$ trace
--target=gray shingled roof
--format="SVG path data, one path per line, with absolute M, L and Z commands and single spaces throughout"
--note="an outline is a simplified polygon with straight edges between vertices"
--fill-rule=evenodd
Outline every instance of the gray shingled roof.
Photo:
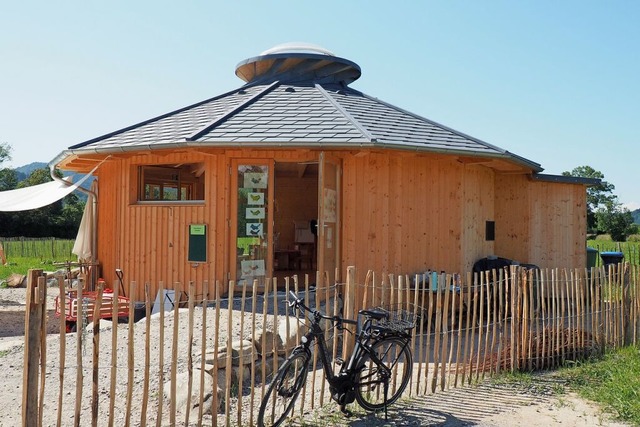
M 443 152 L 464 155 L 506 158 L 538 171 L 542 170 L 538 164 L 364 94 L 340 83 L 329 81 L 323 76 L 325 82 L 317 83 L 317 65 L 312 76 L 295 75 L 294 79 L 275 74 L 268 80 L 262 77 L 236 90 L 70 147 L 66 153 L 79 154 L 93 152 L 109 153 L 122 151 L 149 150 L 187 146 L 308 147 L 312 148 L 329 147 L 353 148 L 363 146 L 431 152 Z M 349 61 L 331 57 L 336 63 L 350 67 L 347 71 L 359 75 L 359 67 Z M 325 55 L 301 55 L 311 60 L 328 62 Z M 246 68 L 254 61 L 264 60 L 265 56 L 244 61 L 241 66 Z

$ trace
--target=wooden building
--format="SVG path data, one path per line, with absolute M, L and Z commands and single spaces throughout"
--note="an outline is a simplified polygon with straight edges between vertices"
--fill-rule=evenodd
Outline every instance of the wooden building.
M 247 83 L 233 91 L 67 148 L 51 163 L 62 169 L 86 173 L 99 165 L 94 173 L 98 182 L 97 256 L 105 278 L 113 281 L 115 268 L 123 269 L 126 279 L 171 287 L 174 282 L 241 282 L 319 270 L 344 272 L 347 266 L 397 273 L 412 273 L 430 270 L 466 273 L 477 259 L 493 254 L 544 267 L 584 267 L 586 262 L 586 180 L 541 174 L 541 165 L 369 96 L 348 86 L 362 74 L 358 65 L 318 47 L 282 45 L 240 63 L 235 73 Z M 141 288 L 133 298 L 142 300 Z

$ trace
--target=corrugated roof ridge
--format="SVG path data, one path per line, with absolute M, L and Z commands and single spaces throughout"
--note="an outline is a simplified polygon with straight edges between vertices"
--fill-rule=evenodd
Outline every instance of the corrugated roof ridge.
M 366 94 L 362 92 L 349 87 L 346 89 L 362 96 L 372 101 L 380 103 L 388 107 L 409 115 L 417 119 L 424 121 L 448 131 L 454 134 L 468 139 L 507 156 L 514 158 L 529 165 L 538 171 L 538 172 L 543 170 L 540 164 L 510 152 L 506 150 L 456 130 L 427 118 L 411 112 L 402 108 Z
M 315 86 L 322 95 L 358 130 L 366 138 L 373 143 L 377 141 L 375 137 L 362 125 L 336 100 L 319 84 L 316 83 Z
M 197 131 L 185 138 L 186 141 L 194 141 L 203 136 L 216 126 L 245 108 L 280 85 L 280 81 L 275 81 L 270 84 L 255 94 L 249 97 L 248 99 L 227 111 Z M 257 86 L 255 85 L 246 85 L 237 90 L 242 90 L 250 86 Z
M 208 103 L 213 102 L 232 94 L 251 85 L 245 85 L 245 86 L 228 91 L 224 93 L 175 110 L 140 122 L 120 129 L 83 142 L 69 147 L 69 149 L 74 149 L 81 148 L 94 143 L 120 134 L 143 126 L 169 117 L 203 105 Z

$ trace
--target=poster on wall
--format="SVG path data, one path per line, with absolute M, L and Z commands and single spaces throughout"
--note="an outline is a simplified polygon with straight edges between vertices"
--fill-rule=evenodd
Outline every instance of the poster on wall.
M 241 279 L 244 279 L 252 277 L 260 276 L 264 276 L 266 273 L 264 260 L 245 260 L 241 262 Z
M 247 198 L 247 204 L 250 205 L 254 205 L 263 206 L 264 204 L 264 193 L 256 192 L 249 192 Z
M 246 219 L 264 219 L 265 217 L 265 208 L 261 207 L 248 207 L 250 208 L 246 208 Z
M 245 172 L 244 175 L 244 188 L 262 189 L 267 189 L 268 180 L 267 173 L 257 172 Z
M 328 223 L 335 223 L 337 216 L 337 191 L 329 188 L 324 188 L 323 194 L 324 206 L 324 221 Z
M 262 237 L 263 235 L 263 224 L 261 223 L 247 223 L 246 226 L 246 235 L 249 237 Z

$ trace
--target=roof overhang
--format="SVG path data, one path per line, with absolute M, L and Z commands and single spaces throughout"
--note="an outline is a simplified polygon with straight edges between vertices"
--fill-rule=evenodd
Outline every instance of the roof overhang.
M 388 143 L 377 141 L 367 141 L 363 140 L 357 143 L 350 141 L 336 141 L 311 144 L 307 141 L 295 142 L 259 142 L 253 141 L 247 142 L 237 141 L 194 141 L 186 139 L 161 143 L 122 146 L 96 147 L 87 146 L 79 148 L 71 148 L 63 151 L 51 161 L 48 165 L 66 170 L 85 171 L 90 169 L 110 155 L 144 153 L 190 148 L 210 149 L 237 149 L 246 148 L 271 150 L 276 149 L 292 149 L 321 150 L 332 149 L 351 151 L 361 149 L 397 150 L 404 152 L 427 154 L 438 154 L 454 156 L 462 163 L 471 163 L 482 164 L 493 169 L 496 161 L 513 164 L 519 172 L 534 172 L 534 176 L 543 169 L 536 163 L 508 152 L 483 154 L 475 151 L 466 151 L 455 149 L 424 147 L 416 144 Z M 506 168 L 495 168 L 504 170 Z
M 558 183 L 575 184 L 589 186 L 595 186 L 601 184 L 601 180 L 594 178 L 579 177 L 560 175 L 544 174 L 536 173 L 531 176 L 531 179 L 535 181 L 550 182 Z

